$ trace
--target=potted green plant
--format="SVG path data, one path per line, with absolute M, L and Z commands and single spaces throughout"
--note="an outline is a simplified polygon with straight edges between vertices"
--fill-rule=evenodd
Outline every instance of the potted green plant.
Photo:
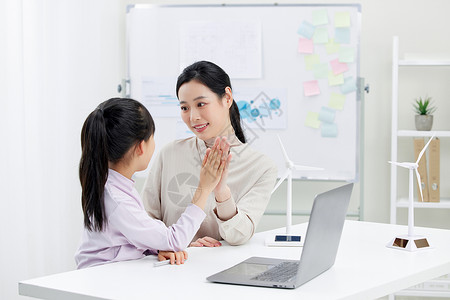
M 437 109 L 431 102 L 431 97 L 427 97 L 421 98 L 423 97 L 416 98 L 413 106 L 416 113 L 415 118 L 415 122 L 416 130 L 421 131 L 430 131 L 432 127 L 433 121 L 433 117 L 432 113 Z

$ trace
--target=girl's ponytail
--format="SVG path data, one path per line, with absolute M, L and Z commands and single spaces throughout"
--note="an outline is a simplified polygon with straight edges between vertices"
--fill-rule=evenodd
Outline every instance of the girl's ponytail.
M 108 175 L 108 162 L 107 139 L 107 134 L 102 109 L 97 108 L 87 118 L 82 128 L 81 138 L 82 152 L 79 168 L 79 175 L 82 188 L 82 208 L 84 216 L 84 225 L 88 230 L 101 231 L 106 220 L 105 214 L 103 194 L 104 194 L 104 188 Z
M 102 231 L 107 223 L 107 219 L 105 211 L 104 190 L 108 177 L 109 163 L 115 164 L 121 161 L 126 162 L 126 154 L 131 148 L 136 146 L 143 141 L 148 141 L 150 137 L 154 134 L 155 128 L 154 122 L 149 112 L 142 104 L 135 100 L 126 98 L 112 98 L 100 104 L 87 118 L 82 128 L 81 137 L 82 154 L 79 167 L 79 176 L 82 188 L 82 208 L 84 216 L 84 224 L 87 229 L 91 231 Z

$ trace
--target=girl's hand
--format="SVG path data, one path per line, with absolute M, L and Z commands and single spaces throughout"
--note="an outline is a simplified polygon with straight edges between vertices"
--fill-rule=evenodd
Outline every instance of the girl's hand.
M 226 161 L 223 155 L 224 151 L 228 152 L 229 148 L 229 144 L 225 145 L 223 149 L 221 147 L 220 138 L 216 138 L 215 142 L 212 148 L 207 150 L 205 157 L 202 164 L 202 168 L 200 173 L 200 177 L 199 188 L 208 192 L 212 192 L 215 188 L 220 180 L 222 176 L 223 171 L 226 165 Z
M 158 259 L 159 261 L 163 261 L 169 259 L 170 259 L 170 264 L 172 264 L 172 265 L 176 263 L 177 265 L 184 264 L 184 262 L 188 257 L 188 255 L 186 251 L 173 252 L 171 251 L 159 251 L 158 255 Z
M 219 241 L 210 237 L 204 236 L 206 237 L 200 238 L 190 244 L 190 247 L 218 247 L 222 245 Z

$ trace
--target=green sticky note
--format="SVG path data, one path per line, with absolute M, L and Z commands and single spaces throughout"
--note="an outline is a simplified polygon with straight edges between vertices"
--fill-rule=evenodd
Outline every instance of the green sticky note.
M 312 70 L 314 65 L 320 63 L 320 58 L 318 54 L 314 54 L 310 55 L 306 55 L 304 56 L 305 66 L 305 70 Z
M 330 98 L 328 105 L 331 108 L 333 108 L 337 110 L 343 110 L 344 105 L 346 100 L 345 95 L 337 93 L 332 92 Z
M 328 16 L 326 8 L 321 10 L 317 10 L 312 12 L 312 22 L 314 26 L 323 25 L 329 24 L 328 23 Z
M 338 53 L 340 46 L 340 44 L 336 43 L 335 43 L 334 39 L 329 39 L 327 44 L 325 45 L 327 54 L 331 54 Z
M 318 79 L 323 79 L 328 77 L 329 68 L 327 63 L 322 63 L 324 64 L 317 64 L 313 65 L 313 69 L 312 70 L 315 78 Z
M 305 126 L 313 128 L 317 128 L 316 129 L 320 127 L 319 114 L 320 113 L 314 112 L 308 112 L 306 118 L 305 122 Z
M 338 54 L 339 62 L 344 63 L 353 63 L 354 61 L 354 49 L 350 47 L 340 47 Z
M 335 74 L 331 71 L 329 71 L 328 76 L 328 81 L 330 86 L 342 85 L 344 83 L 344 79 L 343 74 L 333 75 Z
M 313 42 L 316 44 L 324 44 L 328 43 L 328 29 L 325 27 L 318 27 L 317 29 L 316 27 L 313 37 Z
M 349 12 L 336 12 L 334 17 L 335 17 L 334 21 L 335 27 L 350 27 L 350 16 Z

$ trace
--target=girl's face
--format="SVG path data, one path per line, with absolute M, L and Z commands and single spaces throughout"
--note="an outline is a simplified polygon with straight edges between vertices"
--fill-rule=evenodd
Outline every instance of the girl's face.
M 142 164 L 140 167 L 141 170 L 145 170 L 148 166 L 149 163 L 151 159 L 155 149 L 155 144 L 154 137 L 153 135 L 146 141 L 142 141 L 143 154 L 142 159 Z
M 228 134 L 232 131 L 229 112 L 233 100 L 231 90 L 228 86 L 225 90 L 225 94 L 221 99 L 212 91 L 206 86 L 196 80 L 192 80 L 180 86 L 178 94 L 181 110 L 181 117 L 190 130 L 199 138 L 205 141 L 209 139 Z

